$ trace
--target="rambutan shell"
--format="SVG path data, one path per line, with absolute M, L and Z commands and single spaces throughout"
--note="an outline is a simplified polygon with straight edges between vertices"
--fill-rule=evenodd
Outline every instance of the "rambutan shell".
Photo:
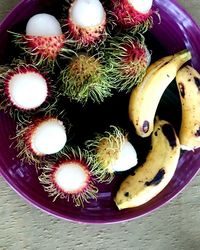
M 147 12 L 146 13 L 142 13 L 135 9 L 128 0 L 111 0 L 112 4 L 112 9 L 113 13 L 116 18 L 118 23 L 122 25 L 122 26 L 126 28 L 130 28 L 135 27 L 144 23 L 150 18 L 152 14 L 152 10 L 151 9 Z
M 76 0 L 71 6 L 69 10 L 69 16 L 67 20 L 67 24 L 69 31 L 71 37 L 75 40 L 76 40 L 79 45 L 83 45 L 87 46 L 100 42 L 105 39 L 106 35 L 106 14 L 100 2 L 98 1 L 101 8 L 97 8 L 96 11 L 96 22 L 94 21 L 95 15 L 95 10 L 94 13 L 88 13 L 88 9 L 85 7 L 82 11 L 81 9 L 82 14 L 81 15 L 85 14 L 86 15 L 87 14 L 87 19 L 79 20 L 78 21 L 75 5 L 80 0 Z M 89 2 L 85 1 L 85 5 L 90 4 Z M 90 20 L 91 14 L 93 19 L 91 20 Z M 85 22 L 88 18 L 89 22 Z
M 23 110 L 32 110 L 37 108 L 45 102 L 48 96 L 48 81 L 37 69 L 33 67 L 28 65 L 27 66 L 23 65 L 25 66 L 20 66 L 12 70 L 8 71 L 7 75 L 5 75 L 4 79 L 4 83 L 5 93 L 7 97 L 9 102 L 18 109 Z
M 40 119 L 31 124 L 28 128 L 25 135 L 25 142 L 29 150 L 34 154 L 40 156 L 48 155 L 58 153 L 65 146 L 67 139 L 65 128 L 62 121 L 61 121 L 56 118 L 51 117 L 49 118 Z

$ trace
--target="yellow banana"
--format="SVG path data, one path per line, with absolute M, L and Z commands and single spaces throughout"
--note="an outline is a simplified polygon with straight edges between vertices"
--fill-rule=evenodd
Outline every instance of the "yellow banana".
M 176 80 L 179 91 L 180 96 L 182 105 L 182 119 L 180 132 L 179 137 L 182 149 L 188 150 L 192 150 L 196 148 L 200 147 L 200 74 L 196 70 L 189 66 L 185 66 L 177 72 Z
M 179 140 L 171 124 L 170 125 L 167 121 L 161 120 L 156 121 L 154 130 L 152 134 L 152 148 L 148 155 L 145 163 L 136 169 L 134 173 L 126 178 L 122 183 L 119 190 L 116 195 L 115 200 L 116 205 L 120 209 L 130 208 L 139 206 L 149 201 L 164 189 L 169 182 L 173 176 L 179 159 L 180 153 L 180 145 Z
M 172 56 L 165 57 L 160 60 L 153 65 L 148 69 L 146 74 L 141 84 L 137 85 L 132 91 L 129 103 L 129 118 L 133 123 L 136 129 L 137 134 L 142 137 L 146 137 L 150 135 L 153 131 L 154 119 L 157 108 L 162 95 L 165 90 L 175 77 L 178 70 L 184 63 L 191 59 L 191 54 L 188 50 L 184 50 Z

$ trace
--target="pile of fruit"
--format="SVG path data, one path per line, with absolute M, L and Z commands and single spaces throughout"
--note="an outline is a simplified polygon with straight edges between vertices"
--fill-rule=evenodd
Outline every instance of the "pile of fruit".
M 200 114 L 198 110 L 199 103 L 200 75 L 191 66 L 182 66 L 191 59 L 191 53 L 186 50 L 162 58 L 151 64 L 151 53 L 146 46 L 144 34 L 153 26 L 153 15 L 159 16 L 158 12 L 152 10 L 152 0 L 141 1 L 131 0 L 112 0 L 108 1 L 90 0 L 65 1 L 62 16 L 59 21 L 52 14 L 40 13 L 33 16 L 27 21 L 25 30 L 22 34 L 11 32 L 14 44 L 20 47 L 20 53 L 12 57 L 9 64 L 0 66 L 0 93 L 1 109 L 9 114 L 16 122 L 17 126 L 14 142 L 20 160 L 36 166 L 39 181 L 53 201 L 59 198 L 68 201 L 73 201 L 76 206 L 84 206 L 84 203 L 96 198 L 98 192 L 97 183 L 104 183 L 108 184 L 113 181 L 116 172 L 126 171 L 132 169 L 130 174 L 121 184 L 113 198 L 118 208 L 122 209 L 139 206 L 149 201 L 165 188 L 173 176 L 179 160 L 181 147 L 185 150 L 193 150 L 200 146 Z M 138 164 L 138 153 L 132 142 L 130 132 L 113 121 L 102 133 L 92 131 L 82 138 L 81 132 L 77 135 L 75 128 L 81 131 L 83 125 L 72 120 L 68 114 L 72 112 L 76 116 L 85 111 L 92 115 L 95 111 L 103 106 L 105 102 L 114 96 L 118 96 L 117 102 L 120 103 L 121 93 L 129 102 L 126 115 L 131 122 L 132 133 L 142 138 L 151 136 L 151 148 L 143 164 Z M 182 107 L 182 119 L 179 137 L 172 125 L 167 121 L 159 119 L 156 115 L 157 108 L 165 90 L 175 78 L 179 90 Z

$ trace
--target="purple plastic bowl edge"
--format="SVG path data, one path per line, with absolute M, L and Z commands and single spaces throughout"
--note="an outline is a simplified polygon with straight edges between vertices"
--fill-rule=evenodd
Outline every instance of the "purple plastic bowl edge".
M 81 222 L 78 220 L 72 220 L 69 218 L 64 218 L 55 213 L 53 213 L 39 204 L 38 204 L 29 197 L 24 193 L 19 190 L 18 189 L 7 176 L 3 176 L 7 182 L 13 189 L 17 193 L 24 199 L 29 203 L 49 214 L 51 215 L 54 214 L 57 218 L 64 219 L 68 221 L 81 223 L 94 224 L 110 224 L 133 220 L 134 219 L 132 218 L 124 220 L 107 222 L 100 222 L 102 223 L 97 222 L 97 223 L 89 221 Z M 156 210 L 172 200 L 174 198 L 189 184 L 198 173 L 200 168 L 200 165 L 199 167 L 195 172 L 194 170 L 194 174 L 186 183 L 185 181 L 184 186 L 180 186 L 176 194 L 175 194 L 169 199 L 161 203 L 160 206 L 156 207 L 150 211 L 144 214 L 134 218 L 138 218 L 150 213 Z M 181 5 L 176 2 L 178 1 L 170 1 L 173 2 L 179 8 L 195 23 L 195 22 L 191 16 L 191 15 L 187 13 Z M 19 8 L 20 8 L 21 4 L 27 0 L 24 1 L 22 0 L 13 10 L 12 12 Z M 3 24 L 10 14 L 9 13 L 2 23 Z M 196 27 L 198 28 L 198 26 L 196 23 Z

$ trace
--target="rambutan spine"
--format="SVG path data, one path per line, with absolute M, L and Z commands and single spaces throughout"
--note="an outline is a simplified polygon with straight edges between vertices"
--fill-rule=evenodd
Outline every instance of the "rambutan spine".
M 76 0 L 72 2 L 68 12 L 68 16 L 66 24 L 67 28 L 66 36 L 71 40 L 74 40 L 74 44 L 77 48 L 88 47 L 93 47 L 101 43 L 106 39 L 107 35 L 106 27 L 107 21 L 106 13 L 103 6 L 99 0 L 88 0 L 90 1 L 82 0 Z
M 68 96 L 70 100 L 79 102 L 85 104 L 90 98 L 94 102 L 100 103 L 104 101 L 105 98 L 112 95 L 111 91 L 114 87 L 111 81 L 110 74 L 110 70 L 103 62 L 103 56 L 99 54 L 95 56 L 95 55 L 91 56 L 86 54 L 79 54 L 71 58 L 71 60 L 65 69 L 61 71 L 60 78 L 61 83 L 62 81 L 61 92 L 63 95 Z
M 93 140 L 89 140 L 85 143 L 87 151 L 90 156 L 92 160 L 92 170 L 94 174 L 99 182 L 105 182 L 110 183 L 113 179 L 115 175 L 115 171 L 124 171 L 137 164 L 136 152 L 132 145 L 128 141 L 128 137 L 127 133 L 120 128 L 114 126 L 110 126 L 110 130 L 105 132 L 104 134 L 97 134 Z M 126 151 L 132 155 L 128 160 L 128 162 L 125 161 L 128 159 L 124 159 L 124 155 L 121 155 L 122 149 L 124 152 L 124 147 L 129 151 Z M 123 159 L 123 165 L 129 164 L 122 168 L 121 163 Z M 120 166 L 118 162 L 120 158 Z
M 69 202 L 71 198 L 76 207 L 80 206 L 84 207 L 84 202 L 89 203 L 89 199 L 96 199 L 97 194 L 99 189 L 95 186 L 95 178 L 90 168 L 91 161 L 89 157 L 86 156 L 85 151 L 80 151 L 82 150 L 78 147 L 74 148 L 71 148 L 61 154 L 59 159 L 55 159 L 53 158 L 47 163 L 43 166 L 42 171 L 39 177 L 39 180 L 43 187 L 46 192 L 48 193 L 49 197 L 53 197 L 53 202 L 55 202 L 57 198 L 65 199 Z M 77 183 L 73 189 L 74 183 L 73 183 L 73 178 L 77 178 L 83 183 Z M 64 173 L 64 169 L 68 174 L 69 172 L 70 177 L 66 176 L 60 176 L 58 175 Z M 83 176 L 79 179 L 77 175 L 78 173 Z M 63 177 L 66 177 L 65 183 L 61 183 L 63 181 Z M 67 186 L 71 183 L 71 187 Z M 75 169 L 76 173 L 72 171 Z M 72 168 L 69 171 L 68 168 Z M 70 183 L 66 183 L 67 181 Z
M 13 139 L 13 144 L 17 151 L 17 156 L 22 162 L 26 162 L 30 164 L 33 164 L 40 168 L 41 164 L 47 160 L 49 155 L 58 155 L 66 146 L 67 137 L 71 126 L 70 122 L 65 120 L 64 122 L 55 117 L 49 116 L 51 117 L 45 116 L 47 117 L 37 118 L 32 120 L 26 121 L 26 125 L 19 123 L 16 124 L 16 135 Z M 49 131 L 47 127 L 49 123 L 50 126 L 54 126 L 54 129 L 50 127 Z M 58 139 L 62 137 L 62 140 Z M 53 122 L 52 125 L 50 123 Z M 54 123 L 56 126 L 55 128 Z
M 34 65 L 30 64 L 26 64 L 25 61 L 19 60 L 13 60 L 10 66 L 5 67 L 1 67 L 0 82 L 0 107 L 3 111 L 7 113 L 13 118 L 17 121 L 24 121 L 29 118 L 40 110 L 44 112 L 51 113 L 51 111 L 54 107 L 57 100 L 57 94 L 54 88 L 51 83 L 51 79 L 48 77 L 47 73 L 42 70 L 40 70 Z
M 145 44 L 145 38 L 141 35 L 133 38 L 129 35 L 124 35 L 122 36 L 118 36 L 113 38 L 109 40 L 108 45 L 104 50 L 105 58 L 107 65 L 107 67 L 111 69 L 110 72 L 110 76 L 112 79 L 113 85 L 115 85 L 118 91 L 130 92 L 133 86 L 140 83 L 142 80 L 150 63 L 151 59 L 151 54 L 148 50 Z
M 134 1 L 126 0 L 111 0 L 111 6 L 112 14 L 115 18 L 117 23 L 123 27 L 123 28 L 130 29 L 135 33 L 135 32 L 144 33 L 150 29 L 153 25 L 153 18 L 152 16 L 154 12 L 152 9 L 152 2 L 154 1 L 150 0 L 148 1 L 148 5 L 147 7 L 147 3 L 145 7 L 145 3 L 138 3 L 138 7 Z M 156 11 L 157 15 L 159 14 Z

